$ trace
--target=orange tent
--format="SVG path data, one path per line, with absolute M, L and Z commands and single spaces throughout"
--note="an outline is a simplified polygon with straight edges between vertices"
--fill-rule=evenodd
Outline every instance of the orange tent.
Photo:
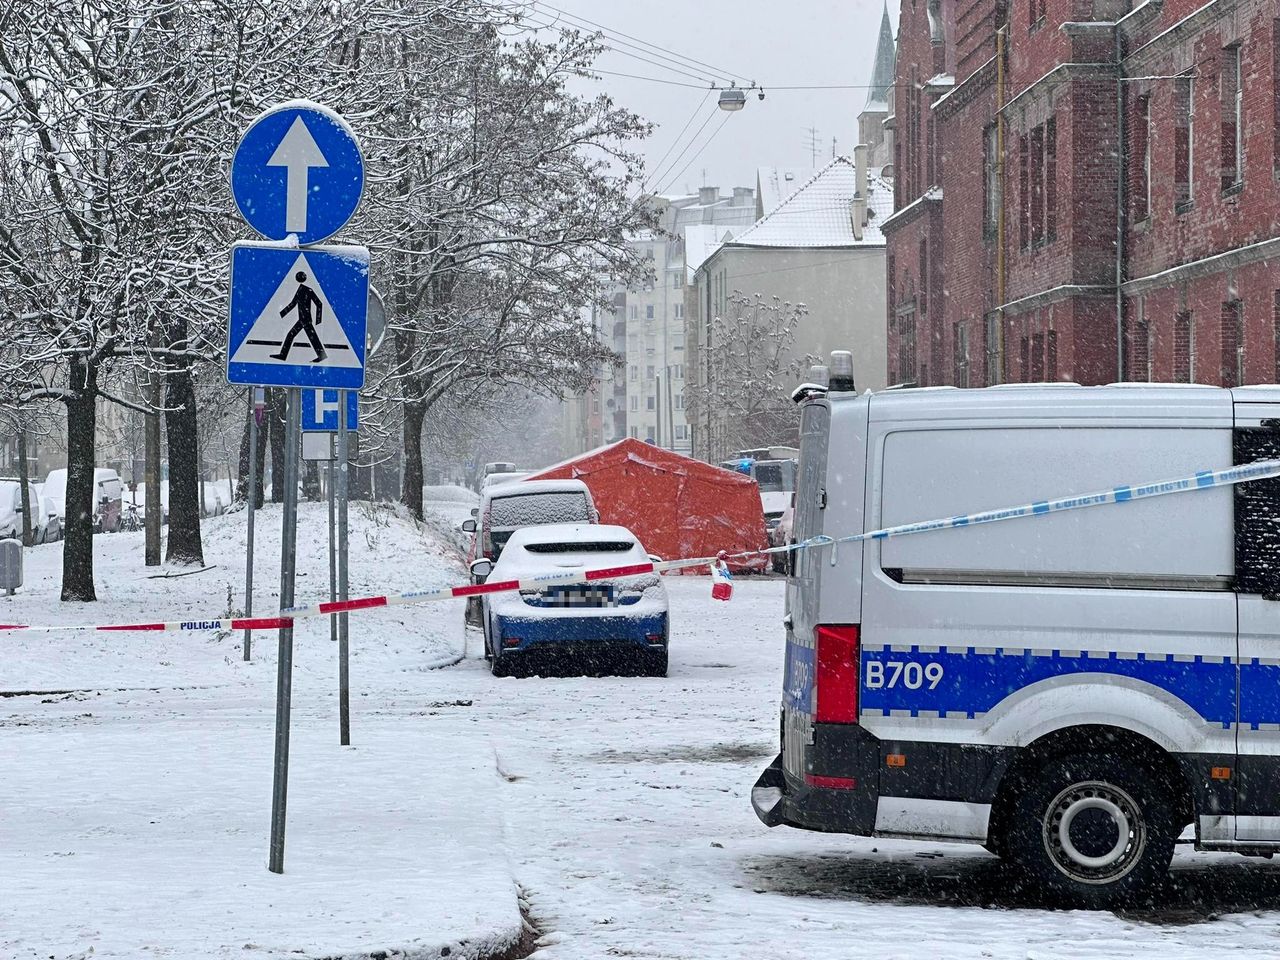
M 636 534 L 647 551 L 668 560 L 760 549 L 768 547 L 760 495 L 754 478 L 716 467 L 629 437 L 539 471 L 526 479 L 580 479 L 589 487 L 603 523 L 626 526 Z M 763 572 L 769 566 L 767 557 L 751 557 L 729 563 L 735 571 Z

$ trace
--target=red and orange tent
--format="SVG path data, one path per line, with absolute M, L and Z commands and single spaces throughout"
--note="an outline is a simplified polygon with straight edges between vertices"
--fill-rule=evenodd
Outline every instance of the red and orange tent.
M 581 479 L 591 491 L 602 523 L 622 525 L 632 529 L 648 552 L 669 560 L 761 549 L 768 547 L 760 495 L 754 479 L 628 437 L 534 473 L 527 480 Z M 769 564 L 766 556 L 734 560 L 729 565 L 736 571 L 764 572 Z

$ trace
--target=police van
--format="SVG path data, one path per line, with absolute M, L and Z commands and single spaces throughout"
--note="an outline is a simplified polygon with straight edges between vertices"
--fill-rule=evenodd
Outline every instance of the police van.
M 1280 848 L 1280 481 L 1273 479 L 915 535 L 799 550 L 787 585 L 780 753 L 752 790 L 753 807 L 764 824 L 864 835 L 973 841 L 1008 859 L 1055 899 L 1088 907 L 1128 903 L 1163 880 L 1176 842 L 1191 826 L 1196 848 L 1269 856 Z M 980 389 L 930 388 L 854 393 L 850 358 L 836 354 L 828 393 L 812 391 L 803 403 L 794 538 L 840 537 L 906 523 L 1179 477 L 1280 456 L 1280 387 L 1004 385 Z

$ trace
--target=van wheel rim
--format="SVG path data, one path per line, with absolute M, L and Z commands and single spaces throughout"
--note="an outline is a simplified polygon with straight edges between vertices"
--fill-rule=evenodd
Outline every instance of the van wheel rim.
M 1071 785 L 1060 793 L 1048 807 L 1043 822 L 1043 843 L 1051 861 L 1059 871 L 1074 881 L 1090 884 L 1110 884 L 1126 876 L 1139 862 L 1145 849 L 1147 829 L 1139 806 L 1127 792 L 1112 784 L 1098 781 L 1089 781 Z

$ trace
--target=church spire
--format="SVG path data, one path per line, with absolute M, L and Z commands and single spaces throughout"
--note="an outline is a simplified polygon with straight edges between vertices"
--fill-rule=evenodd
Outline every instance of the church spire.
M 883 11 L 875 57 L 874 67 L 867 99 L 867 107 L 877 104 L 888 104 L 894 82 L 896 55 L 896 49 L 886 0 Z

